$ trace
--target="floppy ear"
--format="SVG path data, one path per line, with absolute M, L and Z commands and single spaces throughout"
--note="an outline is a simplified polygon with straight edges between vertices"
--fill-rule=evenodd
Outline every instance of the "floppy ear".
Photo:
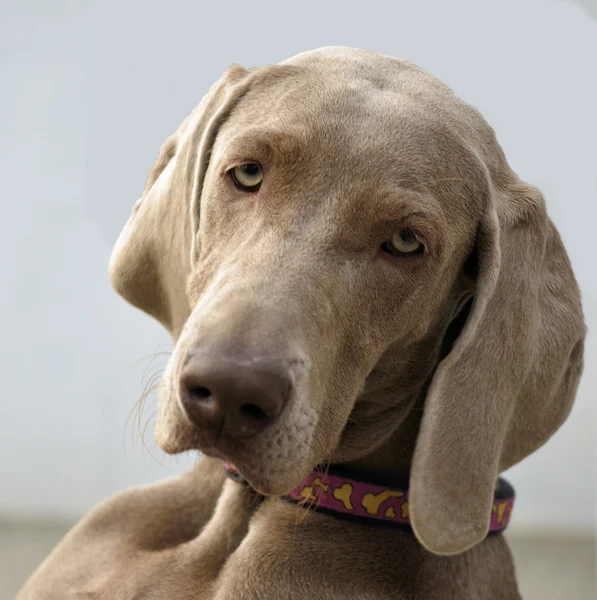
M 210 90 L 199 105 L 164 144 L 156 161 L 149 174 L 143 194 L 134 206 L 132 214 L 122 231 L 112 252 L 109 269 L 111 282 L 116 291 L 132 304 L 159 320 L 176 339 L 190 312 L 187 299 L 186 284 L 190 271 L 198 225 L 200 197 L 211 149 L 219 128 L 246 87 L 248 71 L 234 64 Z
M 546 442 L 567 417 L 571 408 L 582 369 L 585 330 L 579 292 L 568 258 L 557 232 L 546 214 L 543 198 L 537 190 L 518 181 L 504 189 L 493 191 L 482 222 L 477 246 L 478 258 L 477 289 L 469 317 L 453 349 L 439 365 L 429 388 L 412 466 L 410 489 L 410 509 L 413 528 L 422 545 L 436 554 L 453 554 L 467 549 L 484 538 L 488 531 L 497 474 L 519 461 Z

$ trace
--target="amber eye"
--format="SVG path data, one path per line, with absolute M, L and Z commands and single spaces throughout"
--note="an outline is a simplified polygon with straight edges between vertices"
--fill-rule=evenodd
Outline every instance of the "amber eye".
M 417 237 L 415 233 L 408 229 L 404 229 L 396 233 L 382 245 L 382 250 L 392 255 L 405 257 L 417 254 L 423 251 L 424 247 Z
M 258 190 L 263 180 L 263 174 L 261 166 L 257 163 L 251 162 L 253 163 L 245 163 L 233 168 L 230 172 L 235 185 L 241 190 L 249 192 L 254 192 Z

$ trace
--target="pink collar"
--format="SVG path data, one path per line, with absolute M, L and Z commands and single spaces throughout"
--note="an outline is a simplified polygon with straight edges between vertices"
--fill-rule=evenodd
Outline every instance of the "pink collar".
M 389 486 L 378 483 L 372 483 L 347 472 L 332 468 L 321 467 L 315 470 L 303 480 L 302 484 L 283 497 L 291 501 L 312 505 L 317 509 L 337 515 L 345 515 L 355 518 L 373 519 L 384 524 L 410 527 L 408 493 L 408 480 L 397 482 L 398 486 Z M 490 520 L 489 533 L 496 533 L 505 530 L 509 522 L 514 503 L 515 494 L 511 484 L 499 477 L 496 486 Z M 226 463 L 225 468 L 229 476 L 238 482 L 247 482 L 233 465 Z

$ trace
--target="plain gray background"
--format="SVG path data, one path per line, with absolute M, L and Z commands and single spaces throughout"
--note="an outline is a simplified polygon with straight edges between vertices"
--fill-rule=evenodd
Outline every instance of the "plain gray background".
M 456 0 L 379 2 L 213 3 L 182 1 L 2 1 L 0 5 L 0 172 L 2 213 L 0 219 L 0 381 L 0 517 L 74 517 L 111 493 L 137 483 L 153 481 L 188 468 L 195 457 L 167 458 L 154 445 L 151 428 L 144 437 L 155 459 L 143 447 L 126 417 L 141 393 L 143 374 L 149 379 L 167 360 L 160 354 L 152 364 L 150 354 L 172 347 L 161 326 L 121 301 L 108 285 L 107 264 L 111 248 L 137 197 L 160 145 L 232 62 L 247 67 L 275 62 L 301 51 L 328 45 L 350 45 L 410 59 L 451 85 L 460 96 L 478 107 L 493 125 L 514 169 L 545 192 L 550 212 L 562 234 L 582 287 L 588 326 L 597 327 L 596 178 L 597 156 L 597 12 L 591 0 Z M 597 345 L 589 336 L 585 374 L 571 418 L 549 444 L 508 474 L 520 493 L 513 526 L 518 530 L 587 533 L 593 525 L 596 480 L 594 399 L 597 388 Z M 144 417 L 149 417 L 156 403 L 149 403 Z

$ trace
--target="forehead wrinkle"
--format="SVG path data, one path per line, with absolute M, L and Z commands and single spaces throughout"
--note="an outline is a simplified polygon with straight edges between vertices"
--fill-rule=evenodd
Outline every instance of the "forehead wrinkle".
M 440 203 L 432 194 L 415 192 L 409 189 L 395 187 L 391 189 L 383 188 L 377 190 L 370 189 L 368 195 L 361 195 L 359 200 L 351 202 L 348 211 L 350 220 L 374 228 L 375 230 L 401 226 L 414 228 L 428 235 L 437 235 L 444 228 L 446 220 L 445 213 Z
M 276 160 L 286 163 L 296 162 L 300 159 L 303 149 L 307 143 L 302 134 L 296 131 L 278 131 L 272 128 L 255 127 L 242 130 L 240 134 L 232 134 L 222 137 L 222 154 L 229 158 L 248 159 L 252 158 L 256 160 L 260 158 L 267 161 Z
M 378 209 L 389 216 L 396 215 L 397 217 L 422 216 L 431 215 L 438 219 L 445 215 L 441 205 L 431 193 L 425 193 L 408 188 L 397 186 L 390 189 L 384 188 L 379 190 L 375 197 L 375 203 Z

